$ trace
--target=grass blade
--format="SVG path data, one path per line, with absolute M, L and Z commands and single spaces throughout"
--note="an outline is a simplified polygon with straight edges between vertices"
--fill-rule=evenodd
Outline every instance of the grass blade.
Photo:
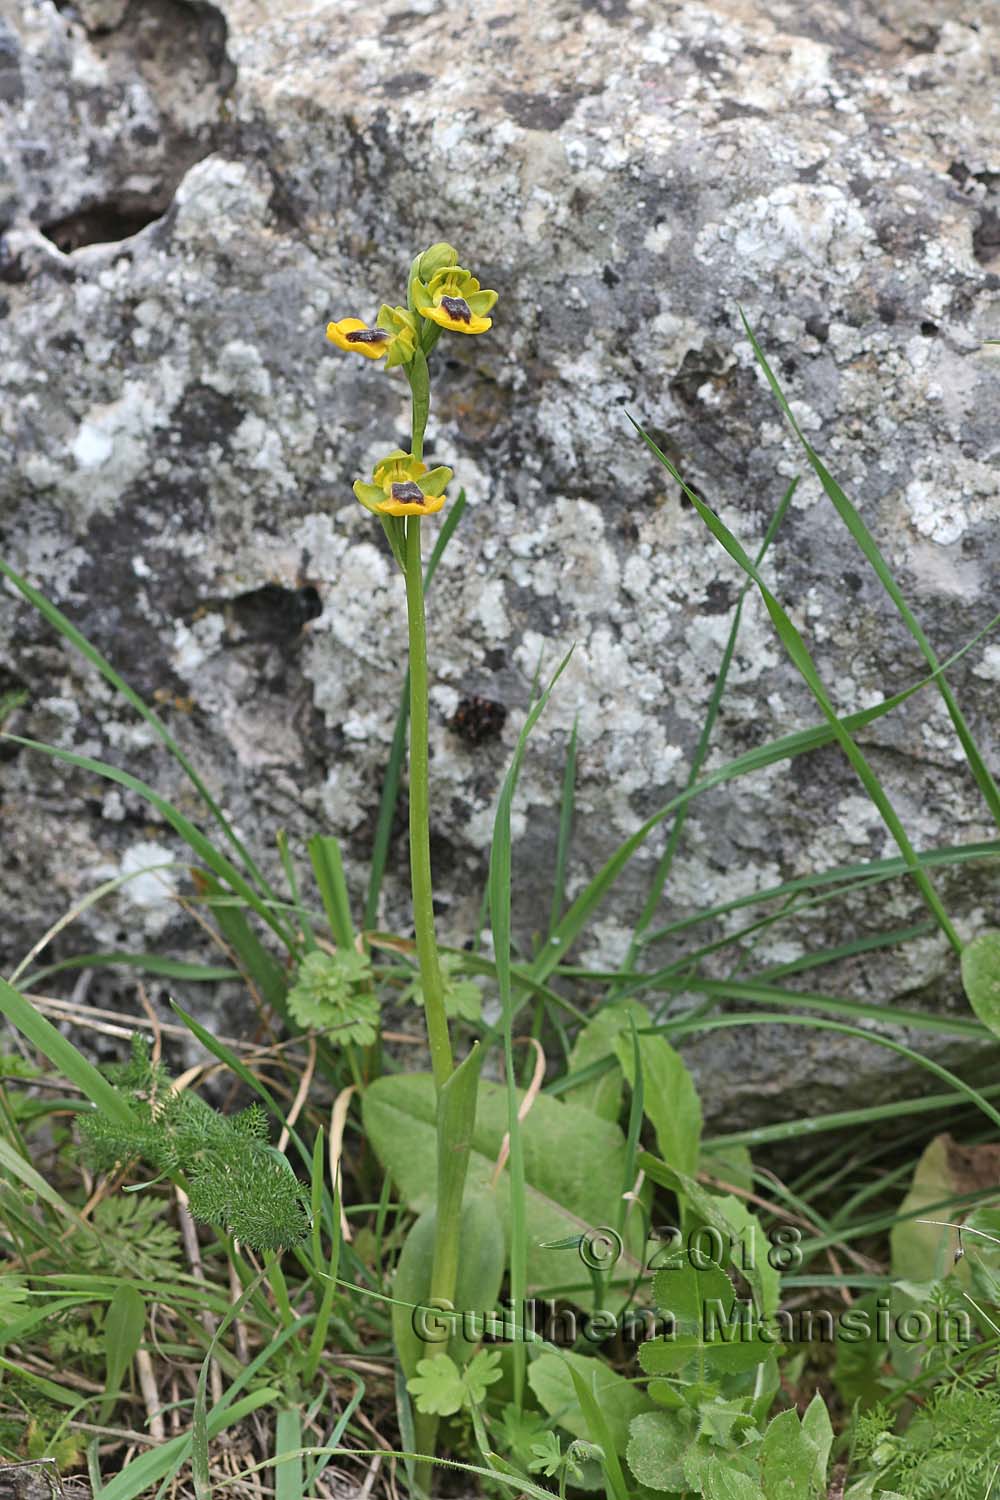
M 5 735 L 6 739 L 126 787 L 148 802 L 185 841 L 199 859 L 233 890 L 275 933 L 286 947 L 294 952 L 295 944 L 292 936 L 273 915 L 270 907 L 196 826 L 151 787 L 129 773 L 109 764 L 56 747 L 21 737 Z
M 568 744 L 564 771 L 553 885 L 553 894 L 548 933 L 551 938 L 565 906 L 566 877 L 574 814 L 578 720 L 576 716 Z
M 131 1110 L 123 1097 L 73 1045 L 16 990 L 4 980 L 0 978 L 0 1012 L 40 1051 L 44 1054 L 62 1076 L 77 1087 L 102 1114 L 132 1129 L 136 1127 Z
M 24 980 L 24 989 L 35 990 L 41 983 L 59 973 L 91 968 L 126 967 L 136 968 L 147 974 L 194 983 L 240 979 L 239 971 L 229 966 L 215 966 L 183 961 L 148 953 L 132 953 L 117 950 L 77 955 L 36 970 Z
M 307 847 L 314 874 L 332 936 L 338 947 L 348 949 L 353 948 L 354 936 L 349 899 L 339 843 L 335 837 L 326 835 L 314 835 L 308 842 Z
M 517 1077 L 514 1064 L 512 1026 L 514 1014 L 511 963 L 512 942 L 511 909 L 512 856 L 511 851 L 511 809 L 527 741 L 571 655 L 572 647 L 560 663 L 548 686 L 526 717 L 499 797 L 490 854 L 489 889 L 492 934 L 502 1014 L 503 1041 L 508 1101 L 509 1156 L 511 1220 L 510 1293 L 515 1307 L 522 1307 L 526 1292 L 526 1250 L 524 1161 L 518 1114 Z M 522 1343 L 515 1343 L 513 1357 L 515 1404 L 522 1404 L 526 1351 Z
M 808 686 L 840 746 L 897 845 L 911 875 L 933 916 L 956 952 L 961 952 L 962 944 L 932 882 L 917 860 L 911 843 L 889 797 L 867 759 L 838 715 L 824 687 L 802 636 L 781 604 L 771 592 L 740 543 L 716 515 L 686 483 L 675 467 L 640 426 L 630 418 L 640 435 L 661 463 L 680 485 L 711 533 L 723 548 L 756 584 L 786 653 Z
M 277 1414 L 275 1437 L 275 1500 L 301 1500 L 305 1492 L 300 1412 L 296 1409 L 286 1409 Z
M 938 659 L 919 623 L 909 607 L 882 554 L 855 507 L 828 471 L 805 437 L 741 309 L 740 316 L 757 360 L 781 409 L 803 447 L 809 462 L 849 532 L 875 573 L 932 671 L 938 664 Z M 975 780 L 995 822 L 1000 826 L 1000 791 L 989 771 L 946 679 L 939 676 L 937 684 Z
M 258 886 L 266 895 L 273 896 L 265 879 L 193 766 L 160 718 L 115 670 L 107 660 L 48 599 L 0 559 L 0 571 L 43 616 L 110 684 L 152 728 L 157 737 L 182 768 L 208 810 Z
M 913 1011 L 826 994 L 788 990 L 757 980 L 715 980 L 695 974 L 676 974 L 670 971 L 661 975 L 651 975 L 628 987 L 628 992 L 658 989 L 679 993 L 697 993 L 717 1001 L 736 1000 L 762 1004 L 794 1005 L 891 1025 L 947 1035 L 965 1036 L 985 1041 L 991 1035 L 984 1025 L 972 1016 L 940 1016 L 930 1012 Z
M 757 1014 L 736 1014 L 682 1021 L 668 1028 L 651 1028 L 655 1030 L 669 1029 L 672 1034 L 708 1031 L 751 1025 L 773 1024 L 809 1027 L 841 1033 L 893 1051 L 932 1073 L 979 1110 L 996 1126 L 1000 1126 L 1000 1113 L 985 1096 L 935 1060 L 912 1049 L 902 1043 L 874 1032 L 824 1018 L 771 1013 Z M 645 1166 L 645 1157 L 640 1155 L 639 1166 Z
M 738 596 L 727 641 L 716 677 L 705 719 L 694 754 L 687 784 L 689 788 L 695 785 L 708 753 L 712 733 L 718 716 L 738 638 L 746 597 L 752 585 L 752 579 L 747 577 Z M 658 863 L 645 904 L 636 925 L 622 967 L 630 969 L 641 943 L 643 934 L 648 928 L 659 905 L 680 841 L 690 804 L 684 804 L 679 810 L 672 824 L 666 847 Z M 770 522 L 755 560 L 755 567 L 760 567 L 787 511 L 799 482 L 797 477 L 789 485 Z
M 728 781 L 831 743 L 835 735 L 829 723 L 787 735 L 743 754 L 705 776 L 701 782 L 681 792 L 653 814 L 619 846 L 569 908 L 543 951 L 537 956 L 531 968 L 531 978 L 541 984 L 562 962 L 564 956 L 631 858 L 660 823 L 692 799 Z M 893 710 L 949 668 L 1000 622 L 1000 614 L 931 675 L 883 702 L 840 721 L 850 733 Z M 700 919 L 691 917 L 647 937 L 650 943 L 656 936 Z M 1000 845 L 992 842 L 969 847 L 981 852 L 994 853 Z M 872 870 L 885 869 L 886 861 L 872 862 Z M 908 873 L 909 865 L 901 860 L 899 873 Z M 918 863 L 932 863 L 921 856 L 915 856 Z M 823 880 L 821 875 L 808 880 Z
M 240 907 L 216 900 L 223 893 L 220 883 L 202 871 L 194 870 L 193 875 L 196 888 L 212 907 L 213 915 L 222 936 L 239 961 L 245 978 L 263 999 L 269 1005 L 281 1016 L 287 1018 L 286 1000 L 288 984 L 287 977 L 280 963 L 265 948 Z

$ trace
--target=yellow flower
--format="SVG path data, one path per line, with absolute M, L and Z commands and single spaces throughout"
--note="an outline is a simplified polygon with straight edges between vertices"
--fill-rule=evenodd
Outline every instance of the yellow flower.
M 383 305 L 373 328 L 359 319 L 351 317 L 327 324 L 326 336 L 338 347 L 346 351 L 359 353 L 368 358 L 375 359 L 388 355 L 386 369 L 412 360 L 416 349 L 417 337 L 417 325 L 413 316 L 406 308 Z
M 486 332 L 492 325 L 492 320 L 485 316 L 497 302 L 497 292 L 488 290 L 481 290 L 479 281 L 467 271 L 457 266 L 448 266 L 437 270 L 427 284 L 417 279 L 412 284 L 411 291 L 416 312 L 449 330 L 469 334 Z
M 426 465 L 403 451 L 396 449 L 374 467 L 371 484 L 356 480 L 353 487 L 356 498 L 372 513 L 392 516 L 429 515 L 441 510 L 445 503 L 444 490 L 453 476 L 453 470 L 446 466 L 440 466 L 428 472 Z

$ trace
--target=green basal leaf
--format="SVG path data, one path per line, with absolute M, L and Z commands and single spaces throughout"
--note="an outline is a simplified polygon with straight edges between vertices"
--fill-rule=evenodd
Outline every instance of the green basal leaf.
M 563 1428 L 577 1438 L 586 1438 L 590 1435 L 588 1425 L 574 1388 L 571 1370 L 576 1369 L 588 1383 L 592 1382 L 595 1396 L 600 1405 L 616 1451 L 624 1454 L 628 1442 L 629 1426 L 635 1416 L 652 1410 L 652 1403 L 640 1387 L 620 1375 L 601 1359 L 566 1350 L 559 1353 L 543 1352 L 528 1367 L 528 1382 L 541 1407 Z
M 1000 930 L 992 929 L 981 933 L 963 949 L 961 957 L 961 973 L 966 996 L 977 1017 L 996 1035 L 1000 1036 Z
M 679 1171 L 693 1175 L 698 1167 L 702 1115 L 699 1097 L 692 1078 L 680 1055 L 661 1036 L 639 1035 L 638 1042 L 643 1081 L 643 1108 L 655 1130 L 658 1149 L 664 1160 Z M 615 1051 L 627 1081 L 633 1085 L 634 1065 L 631 1037 L 619 1034 L 615 1042 Z
M 579 1237 L 593 1227 L 614 1224 L 625 1161 L 625 1139 L 617 1127 L 572 1104 L 541 1094 L 535 1099 L 522 1124 L 526 1180 L 527 1269 L 529 1293 L 541 1298 L 569 1286 L 577 1306 L 593 1305 L 590 1275 L 575 1249 L 542 1249 L 546 1242 Z M 437 1182 L 435 1089 L 430 1074 L 384 1076 L 368 1086 L 362 1102 L 365 1131 L 384 1168 L 390 1172 L 408 1206 L 420 1212 L 435 1201 Z M 493 1178 L 508 1124 L 506 1089 L 485 1080 L 480 1083 L 466 1192 L 486 1196 L 493 1192 Z M 627 1222 L 624 1255 L 613 1270 L 613 1285 L 623 1289 L 639 1275 L 643 1229 L 638 1211 Z M 510 1215 L 509 1179 L 505 1170 L 496 1182 L 495 1197 L 498 1219 L 509 1237 Z

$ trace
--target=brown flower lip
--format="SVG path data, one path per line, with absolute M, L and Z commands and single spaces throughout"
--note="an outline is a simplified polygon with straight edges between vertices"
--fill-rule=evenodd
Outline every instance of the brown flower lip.
M 441 304 L 452 318 L 470 324 L 472 315 L 470 307 L 464 298 L 457 298 L 444 295 L 441 299 Z
M 352 343 L 377 344 L 389 340 L 392 336 L 387 332 L 379 328 L 364 328 L 348 332 L 345 336 L 347 342 Z
M 393 499 L 402 503 L 409 503 L 426 504 L 426 497 L 414 481 L 392 483 L 391 494 Z

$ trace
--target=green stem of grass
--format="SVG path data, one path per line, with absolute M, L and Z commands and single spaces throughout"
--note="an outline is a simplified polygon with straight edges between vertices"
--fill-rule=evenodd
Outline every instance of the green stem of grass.
M 420 530 L 420 516 L 410 516 L 406 524 L 406 586 L 410 655 L 410 726 L 409 823 L 411 878 L 414 924 L 432 1069 L 436 1087 L 440 1091 L 454 1069 L 445 1008 L 434 921 L 429 836 L 428 680 Z

